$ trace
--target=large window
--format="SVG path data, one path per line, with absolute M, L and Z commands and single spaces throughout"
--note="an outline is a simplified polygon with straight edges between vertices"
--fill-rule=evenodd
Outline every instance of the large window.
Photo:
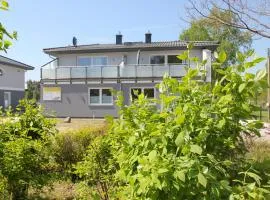
M 107 57 L 103 56 L 95 56 L 91 57 L 78 57 L 78 66 L 103 66 L 108 64 L 108 60 Z
M 182 60 L 176 57 L 179 55 L 168 55 L 168 64 L 184 64 L 187 62 L 184 60 Z
M 138 99 L 138 97 L 141 93 L 145 93 L 144 94 L 147 98 L 151 99 L 155 98 L 155 89 L 153 88 L 131 88 L 131 96 L 132 100 Z
M 113 103 L 113 98 L 112 93 L 110 88 L 92 88 L 90 89 L 89 90 L 89 104 L 92 105 L 112 105 Z
M 165 64 L 165 56 L 163 55 L 157 55 L 155 56 L 151 56 L 150 59 L 150 64 Z

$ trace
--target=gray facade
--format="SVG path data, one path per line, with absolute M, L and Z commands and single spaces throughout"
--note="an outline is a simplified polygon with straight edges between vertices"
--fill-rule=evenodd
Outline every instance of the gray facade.
M 106 116 L 118 117 L 118 109 L 115 103 L 115 96 L 113 101 L 113 105 L 89 105 L 89 89 L 94 88 L 110 88 L 116 91 L 122 91 L 123 96 L 125 105 L 129 105 L 131 101 L 130 98 L 130 92 L 131 88 L 154 88 L 155 92 L 155 96 L 158 96 L 158 91 L 155 87 L 156 83 L 105 83 L 101 84 L 59 84 L 41 85 L 41 97 L 43 96 L 43 87 L 61 87 L 61 100 L 53 101 L 45 101 L 41 98 L 41 104 L 45 105 L 47 116 L 68 117 L 66 116 L 89 118 L 102 118 Z
M 35 68 L 33 67 L 25 64 L 9 58 L 2 56 L 0 56 L 0 107 L 5 108 L 9 107 L 10 105 L 13 109 L 18 105 L 19 101 L 19 100 L 24 98 L 25 82 L 25 74 L 27 70 L 32 70 Z
M 11 98 L 10 101 L 10 106 L 13 108 L 11 109 L 15 109 L 18 104 L 20 100 L 24 98 L 24 91 L 20 91 L 8 90 L 0 90 L 0 107 L 5 108 L 4 99 L 4 93 L 9 93 Z
M 176 57 L 187 50 L 188 41 L 178 41 L 152 42 L 151 33 L 145 34 L 145 42 L 122 42 L 123 37 L 119 33 L 116 37 L 116 44 L 96 44 L 50 48 L 44 49 L 45 53 L 56 58 L 43 66 L 41 70 L 41 102 L 45 107 L 48 115 L 52 115 L 58 117 L 75 117 L 102 118 L 108 115 L 118 117 L 118 109 L 113 98 L 108 93 L 109 88 L 114 90 L 121 91 L 124 97 L 124 104 L 130 105 L 131 88 L 136 88 L 142 92 L 150 94 L 152 98 L 159 96 L 158 91 L 155 86 L 160 83 L 165 73 L 180 80 L 186 73 L 186 67 L 192 68 L 196 68 L 198 64 L 191 61 L 182 60 Z M 212 53 L 219 44 L 214 41 L 194 41 L 193 48 L 190 52 L 190 57 L 194 57 L 207 62 L 203 67 L 205 74 L 199 74 L 199 78 L 206 82 L 211 82 L 211 67 Z

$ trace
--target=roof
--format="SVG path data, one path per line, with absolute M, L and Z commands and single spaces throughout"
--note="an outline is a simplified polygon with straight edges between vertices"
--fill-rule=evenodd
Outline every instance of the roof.
M 11 66 L 27 70 L 33 70 L 34 68 L 34 67 L 23 63 L 12 59 L 8 58 L 4 56 L 0 55 L 0 64 L 10 65 Z
M 160 50 L 181 49 L 186 49 L 187 45 L 192 42 L 190 41 L 183 41 L 177 40 L 179 41 L 172 41 L 154 42 L 150 43 L 136 42 L 126 42 L 122 44 L 92 44 L 88 45 L 68 46 L 63 47 L 47 48 L 43 49 L 44 52 L 48 54 L 52 54 L 77 53 L 88 53 L 107 52 L 111 52 L 132 51 L 143 50 L 147 51 Z M 193 49 L 201 49 L 208 48 L 212 50 L 215 50 L 219 44 L 217 41 L 192 41 L 193 45 L 194 45 Z

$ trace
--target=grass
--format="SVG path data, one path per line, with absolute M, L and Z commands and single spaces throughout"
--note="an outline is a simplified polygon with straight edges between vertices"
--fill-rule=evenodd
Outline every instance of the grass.
M 63 118 L 59 118 L 55 121 L 57 121 L 56 128 L 61 132 L 66 132 L 78 130 L 84 128 L 97 128 L 101 127 L 105 125 L 105 120 L 103 119 L 77 119 L 79 118 L 73 119 L 72 117 L 71 122 L 72 123 L 65 123 Z

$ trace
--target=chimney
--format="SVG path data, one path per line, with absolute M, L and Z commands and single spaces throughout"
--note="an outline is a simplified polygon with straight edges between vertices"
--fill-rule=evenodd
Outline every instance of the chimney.
M 121 45 L 122 43 L 122 39 L 123 37 L 120 31 L 116 36 L 116 43 L 117 45 Z
M 152 35 L 150 31 L 148 31 L 145 35 L 145 43 L 151 43 L 151 37 Z

